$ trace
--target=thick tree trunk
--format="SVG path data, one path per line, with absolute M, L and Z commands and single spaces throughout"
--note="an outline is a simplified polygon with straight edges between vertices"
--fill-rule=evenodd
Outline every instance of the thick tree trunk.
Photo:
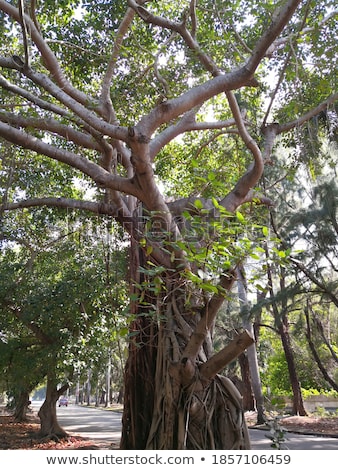
M 139 315 L 132 326 L 132 337 L 126 369 L 125 383 L 126 387 L 121 449 L 249 449 L 250 445 L 244 415 L 241 395 L 230 380 L 215 373 L 226 360 L 234 360 L 252 341 L 251 337 L 239 336 L 231 345 L 208 360 L 209 346 L 205 340 L 195 359 L 185 355 L 187 344 L 193 333 L 197 336 L 196 327 L 202 317 L 197 295 L 191 303 L 186 300 L 193 297 L 179 277 L 175 280 L 168 276 L 163 296 L 155 299 L 157 310 L 146 315 L 145 309 L 140 308 Z M 143 303 L 148 304 L 149 297 L 143 295 Z
M 121 448 L 126 450 L 133 449 L 145 449 L 147 442 L 151 424 L 153 411 L 155 387 L 157 338 L 156 327 L 151 320 L 144 317 L 140 317 L 131 325 L 131 333 L 137 333 L 137 336 L 132 337 L 129 348 L 129 355 L 125 370 L 125 382 L 124 409 L 122 423 L 122 429 Z
M 46 396 L 45 400 L 40 409 L 38 413 L 40 420 L 41 427 L 40 430 L 40 435 L 43 437 L 48 437 L 52 439 L 57 439 L 62 438 L 67 436 L 66 432 L 59 424 L 57 419 L 56 410 L 56 404 L 59 397 L 65 392 L 68 387 L 68 385 L 63 386 L 62 388 L 58 390 L 54 380 L 48 378 L 47 381 Z
M 17 400 L 14 413 L 14 421 L 17 422 L 23 422 L 27 420 L 27 414 L 28 408 L 30 404 L 29 396 L 29 392 L 26 390 L 22 391 L 21 392 L 17 398 Z

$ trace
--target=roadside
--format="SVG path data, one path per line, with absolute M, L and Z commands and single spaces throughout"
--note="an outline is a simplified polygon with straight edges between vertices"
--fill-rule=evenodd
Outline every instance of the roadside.
M 62 439 L 57 442 L 46 438 L 42 438 L 39 436 L 40 422 L 36 412 L 30 412 L 27 417 L 27 422 L 23 423 L 15 423 L 12 416 L 7 412 L 9 411 L 1 407 L 0 410 L 0 450 L 16 450 L 20 449 L 31 450 L 72 450 L 90 448 L 94 443 L 79 436 L 70 436 L 66 439 Z
M 299 434 L 322 436 L 338 438 L 338 416 L 336 415 L 319 416 L 315 414 L 310 414 L 307 416 L 299 416 L 285 415 L 278 418 L 279 425 L 288 432 Z M 270 428 L 266 425 L 256 425 L 256 420 L 257 416 L 255 412 L 247 412 L 245 416 L 249 428 L 256 429 L 267 430 Z

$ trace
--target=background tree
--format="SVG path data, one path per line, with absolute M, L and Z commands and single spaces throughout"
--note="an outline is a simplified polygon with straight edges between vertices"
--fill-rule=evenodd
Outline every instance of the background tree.
M 336 141 L 336 111 L 332 109 L 329 123 L 325 113 L 324 118 L 311 120 L 304 130 L 298 132 L 296 143 L 290 139 L 286 142 L 292 147 L 286 147 L 283 141 L 279 150 L 281 166 L 276 165 L 265 174 L 265 184 L 272 199 L 277 200 L 276 195 L 280 196 L 271 214 L 272 239 L 268 247 L 277 259 L 275 263 L 268 262 L 268 269 L 270 296 L 263 290 L 262 301 L 255 306 L 264 305 L 276 309 L 273 317 L 276 322 L 283 315 L 279 312 L 288 311 L 288 320 L 285 328 L 289 330 L 291 343 L 297 352 L 294 365 L 303 387 L 326 388 L 336 388 L 335 382 L 325 368 L 325 362 L 332 371 L 332 366 L 335 362 L 334 355 L 335 336 L 330 325 L 336 322 L 337 305 L 336 300 L 337 275 L 336 264 L 336 186 L 334 180 L 337 160 Z M 313 167 L 310 160 L 315 156 L 319 166 Z M 313 357 L 317 363 L 319 370 L 313 367 Z M 327 385 L 319 376 L 320 369 Z M 311 351 L 310 355 L 305 352 L 309 345 Z M 284 260 L 282 270 L 280 266 L 280 258 Z M 281 280 L 279 288 L 276 282 L 279 276 Z M 296 154 L 300 156 L 295 164 Z M 318 354 L 317 348 L 323 352 Z
M 31 338 L 19 338 L 19 336 L 5 333 L 2 328 L 3 336 L 0 343 L 1 355 L 1 369 L 4 379 L 1 385 L 1 391 L 6 391 L 8 399 L 8 406 L 14 410 L 14 418 L 16 422 L 24 422 L 27 418 L 27 414 L 30 403 L 30 397 L 32 392 L 46 373 L 43 361 L 43 350 L 37 351 Z
M 336 222 L 337 216 L 337 189 L 334 179 L 330 180 L 330 174 L 329 165 L 325 165 L 321 168 L 325 176 L 319 174 L 315 177 L 308 180 L 312 183 L 303 188 L 303 192 L 309 201 L 307 208 L 290 212 L 286 223 L 278 227 L 277 222 L 273 223 L 276 232 L 285 234 L 284 246 L 298 244 L 301 249 L 290 259 L 291 267 L 295 272 L 292 289 L 294 295 L 298 290 L 301 304 L 300 312 L 305 315 L 305 320 L 299 322 L 303 327 L 303 334 L 307 339 L 311 353 L 328 385 L 337 391 L 337 384 L 326 368 L 325 363 L 331 371 L 337 361 L 335 350 L 336 338 L 331 327 L 337 320 L 337 271 L 336 267 L 337 255 L 336 244 L 337 226 Z M 328 162 L 337 160 L 335 155 L 332 160 L 328 155 Z
M 62 193 L 62 189 L 28 197 L 7 198 L 2 207 L 3 211 L 40 206 L 75 208 L 108 215 L 116 219 L 131 236 L 130 275 L 133 282 L 131 313 L 136 319 L 131 325 L 132 338 L 126 372 L 126 399 L 123 419 L 122 448 L 184 448 L 246 448 L 248 442 L 239 395 L 226 378 L 217 373 L 253 341 L 245 333 L 228 347 L 213 356 L 211 333 L 216 315 L 235 280 L 235 269 L 252 248 L 249 241 L 239 242 L 240 225 L 247 219 L 239 210 L 240 206 L 271 203 L 257 189 L 265 164 L 273 159 L 272 149 L 277 136 L 299 128 L 337 100 L 331 71 L 336 68 L 335 39 L 336 13 L 330 1 L 320 3 L 289 0 L 276 5 L 257 2 L 234 2 L 225 8 L 223 2 L 154 2 L 136 1 L 83 4 L 78 18 L 73 15 L 76 2 L 62 2 L 62 8 L 53 2 L 40 2 L 35 11 L 25 12 L 6 1 L 1 0 L 3 53 L 0 58 L 3 111 L 0 116 L 0 135 L 15 146 L 37 153 L 47 176 L 53 176 L 50 160 L 57 169 L 73 169 L 73 177 L 88 182 L 100 197 L 81 197 Z M 212 155 L 212 146 L 218 146 L 222 159 L 216 160 L 212 170 L 203 176 L 204 181 L 219 183 L 217 194 L 196 178 L 190 185 L 199 192 L 189 191 L 183 199 L 167 200 L 156 174 L 156 165 L 166 157 L 200 165 L 207 154 Z M 194 157 L 184 141 L 173 140 L 187 132 L 215 132 Z M 271 96 L 265 113 L 262 108 L 266 96 Z M 315 63 L 309 73 L 308 57 Z M 314 85 L 321 93 L 313 94 Z
M 40 209 L 34 214 L 26 214 L 26 218 L 17 229 L 12 218 L 2 225 L 1 281 L 0 288 L 2 343 L 2 369 L 7 377 L 6 389 L 14 396 L 15 418 L 20 421 L 25 418 L 31 392 L 40 382 L 47 381 L 46 398 L 39 412 L 41 423 L 41 435 L 46 436 L 63 436 L 67 434 L 58 425 L 56 414 L 56 401 L 69 388 L 80 368 L 90 360 L 99 364 L 105 351 L 119 351 L 118 346 L 110 344 L 115 334 L 115 343 L 119 344 L 119 336 L 123 324 L 126 331 L 127 316 L 120 315 L 125 305 L 125 290 L 120 282 L 124 265 L 116 258 L 114 274 L 115 287 L 120 289 L 112 304 L 112 290 L 108 291 L 106 278 L 108 266 L 100 252 L 104 251 L 107 259 L 113 255 L 122 258 L 122 251 L 114 251 L 108 243 L 113 236 L 112 226 L 107 233 L 105 221 L 96 219 L 84 226 L 79 219 L 73 221 L 68 213 L 67 224 L 55 216 L 52 227 L 47 213 Z M 94 243 L 98 245 L 95 254 L 92 250 L 93 232 L 95 233 Z M 18 233 L 25 231 L 24 246 Z M 91 345 L 95 339 L 95 350 L 94 361 Z M 119 319 L 114 321 L 117 309 L 120 314 Z M 109 336 L 109 345 L 102 338 Z M 98 352 L 96 347 L 101 342 L 101 346 Z M 101 249 L 101 239 L 105 244 Z

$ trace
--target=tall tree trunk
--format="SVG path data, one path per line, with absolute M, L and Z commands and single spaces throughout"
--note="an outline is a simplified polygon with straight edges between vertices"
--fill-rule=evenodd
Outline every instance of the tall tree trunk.
M 280 334 L 283 347 L 288 368 L 289 375 L 293 394 L 293 405 L 292 412 L 294 415 L 307 416 L 307 413 L 304 407 L 303 399 L 295 363 L 294 359 L 294 355 L 291 343 L 291 339 L 288 330 L 288 320 L 286 316 L 284 316 L 283 320 L 279 327 L 279 334 Z
M 90 406 L 91 400 L 91 370 L 92 369 L 88 368 L 87 375 L 86 389 L 87 397 L 87 405 Z
M 111 352 L 110 347 L 108 353 L 108 358 L 106 372 L 106 390 L 105 403 L 105 407 L 107 407 L 110 405 L 111 401 Z
M 275 294 L 274 294 L 272 270 L 268 262 L 267 264 L 267 271 L 269 286 L 269 290 L 272 301 L 272 307 L 277 329 L 281 339 L 287 364 L 291 386 L 293 393 L 293 407 L 292 411 L 294 415 L 306 416 L 307 414 L 304 405 L 302 395 L 295 363 L 293 350 L 289 333 L 289 324 L 287 312 L 288 312 L 288 300 L 287 296 L 283 296 L 281 300 L 281 306 L 279 310 Z M 279 268 L 279 284 L 280 292 L 284 292 L 286 289 L 286 275 L 285 270 L 281 265 Z M 268 260 L 268 248 L 266 244 L 265 248 Z
M 324 365 L 321 360 L 314 343 L 312 339 L 311 325 L 310 320 L 310 316 L 309 312 L 313 313 L 311 303 L 308 299 L 307 301 L 307 305 L 304 310 L 306 319 L 307 328 L 306 332 L 306 336 L 309 346 L 311 352 L 313 357 L 316 362 L 318 367 L 322 374 L 324 379 L 326 380 L 335 391 L 338 391 L 338 384 L 330 376 Z M 322 325 L 320 325 L 321 329 L 321 333 L 323 336 L 323 330 Z M 335 359 L 337 357 L 332 347 L 332 349 Z M 327 345 L 328 341 L 325 341 L 326 346 Z
M 291 385 L 293 393 L 293 409 L 292 411 L 294 415 L 306 416 L 307 413 L 304 407 L 303 399 L 301 391 L 300 383 L 299 383 L 291 340 L 289 332 L 289 323 L 287 311 L 288 311 L 288 301 L 285 296 L 282 300 L 282 313 L 280 318 L 277 322 L 280 335 L 287 363 Z M 284 292 L 286 288 L 286 277 L 285 268 L 281 266 L 280 269 L 280 288 L 281 292 Z
M 56 410 L 56 405 L 57 401 L 62 394 L 68 389 L 68 384 L 63 386 L 58 390 L 54 377 L 48 376 L 47 381 L 46 396 L 45 400 L 40 409 L 38 413 L 40 420 L 41 425 L 40 432 L 42 437 L 58 438 L 56 439 L 62 438 L 67 436 L 66 432 L 59 424 L 57 419 Z
M 139 306 L 138 314 L 131 328 L 131 340 L 125 374 L 125 382 L 126 388 L 121 445 L 121 449 L 249 449 L 250 445 L 243 411 L 242 398 L 233 383 L 227 378 L 217 374 L 227 363 L 238 356 L 253 340 L 247 333 L 241 335 L 227 348 L 208 360 L 209 345 L 207 341 L 203 341 L 196 354 L 192 353 L 201 336 L 206 340 L 210 332 L 210 327 L 200 327 L 208 314 L 208 308 L 204 309 L 199 305 L 200 294 L 192 296 L 186 281 L 179 277 L 170 273 L 162 278 L 165 288 L 160 296 L 155 297 L 150 290 L 142 295 L 143 306 Z M 157 310 L 149 311 L 150 302 Z
M 246 352 L 249 366 L 252 387 L 256 403 L 257 417 L 257 424 L 263 424 L 265 420 L 264 396 L 263 395 L 260 377 L 256 346 L 254 342 L 253 344 L 249 346 Z M 250 317 L 250 307 L 247 294 L 246 280 L 243 267 L 237 269 L 236 274 L 237 272 L 238 295 L 240 303 L 241 314 L 243 327 L 250 332 L 253 337 L 255 333 L 253 323 Z
M 252 411 L 256 410 L 256 405 L 253 391 L 252 386 L 250 373 L 248 359 L 246 352 L 243 352 L 238 358 L 241 374 L 241 380 L 236 377 L 231 377 L 231 379 L 236 386 L 240 392 L 243 398 L 243 409 L 246 411 Z

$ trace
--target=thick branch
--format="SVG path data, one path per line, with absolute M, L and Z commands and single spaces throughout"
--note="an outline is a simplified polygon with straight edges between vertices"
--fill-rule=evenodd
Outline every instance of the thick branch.
M 152 160 L 154 159 L 161 149 L 176 137 L 186 132 L 207 130 L 228 129 L 235 126 L 235 120 L 231 119 L 223 121 L 207 122 L 196 122 L 195 117 L 196 110 L 191 110 L 190 112 L 186 113 L 178 123 L 168 127 L 153 139 L 150 144 L 150 155 Z M 233 128 L 231 132 L 237 132 L 237 129 Z
M 276 138 L 278 130 L 278 124 L 274 123 L 262 128 L 262 134 L 263 132 L 265 138 L 263 155 L 264 161 L 264 163 L 270 163 L 271 161 L 271 156 L 273 148 Z
M 247 70 L 253 75 L 262 60 L 265 56 L 268 49 L 275 40 L 281 33 L 292 17 L 298 6 L 301 2 L 301 0 L 289 0 L 275 11 L 272 22 L 255 46 L 251 56 L 246 63 Z
M 322 111 L 326 109 L 331 104 L 338 100 L 338 93 L 335 93 L 326 100 L 321 103 L 316 107 L 306 113 L 302 116 L 293 121 L 284 124 L 280 124 L 277 128 L 277 134 L 283 133 L 295 128 L 300 127 L 304 124 Z
M 8 203 L 1 206 L 1 210 L 6 211 L 15 210 L 24 208 L 37 207 L 53 207 L 71 209 L 78 209 L 83 210 L 97 214 L 104 214 L 113 216 L 117 215 L 115 207 L 110 204 L 96 202 L 90 201 L 78 200 L 60 197 L 61 198 L 49 197 L 44 198 L 34 198 L 16 202 Z
M 51 133 L 56 134 L 64 138 L 68 141 L 71 141 L 85 148 L 92 149 L 101 152 L 102 148 L 93 138 L 76 130 L 69 126 L 64 125 L 51 118 L 40 119 L 36 118 L 25 118 L 20 115 L 11 113 L 0 113 L 0 121 L 16 126 L 27 128 L 33 128 L 50 132 Z
M 206 362 L 200 366 L 200 374 L 202 380 L 210 380 L 214 378 L 218 372 L 219 372 L 227 365 L 233 361 L 246 349 L 252 344 L 254 343 L 254 339 L 250 333 L 246 330 L 237 336 L 223 349 L 212 357 Z
M 221 75 L 209 80 L 202 84 L 190 89 L 178 97 L 166 101 L 157 106 L 147 115 L 142 118 L 139 124 L 144 134 L 149 136 L 153 134 L 155 130 L 163 124 L 175 119 L 196 107 L 201 105 L 213 97 L 229 90 L 237 89 L 246 84 L 249 77 L 248 72 L 244 69 L 239 69 L 224 75 Z
M 29 67 L 30 65 L 30 54 L 28 40 L 28 31 L 25 18 L 24 9 L 24 0 L 19 0 L 19 14 L 22 31 L 23 40 L 25 57 L 25 67 Z
M 99 118 L 92 112 L 88 108 L 89 100 L 87 100 L 86 105 L 79 103 L 60 88 L 51 80 L 45 75 L 34 71 L 31 69 L 25 72 L 25 75 L 32 80 L 32 81 L 40 86 L 53 96 L 59 101 L 70 109 L 84 121 L 98 131 L 105 135 L 108 135 L 113 138 L 128 141 L 128 133 L 127 129 L 120 126 L 116 126 L 104 121 Z
M 244 175 L 240 179 L 233 190 L 230 195 L 223 199 L 222 204 L 229 210 L 235 210 L 229 205 L 236 204 L 236 208 L 240 201 L 247 195 L 250 189 L 254 187 L 259 180 L 264 170 L 264 164 L 261 152 L 256 142 L 250 135 L 246 128 L 236 99 L 233 93 L 231 91 L 226 93 L 231 110 L 234 117 L 241 137 L 246 146 L 251 152 L 254 158 L 254 163 Z
M 20 87 L 11 83 L 5 78 L 0 74 L 0 86 L 5 89 L 16 95 L 20 96 L 30 102 L 42 109 L 46 110 L 61 116 L 70 116 L 69 111 L 62 108 L 54 104 L 45 101 L 31 93 Z M 0 56 L 0 66 L 7 67 L 13 65 L 13 61 L 8 59 L 2 58 Z
M 54 147 L 20 130 L 14 128 L 4 123 L 0 122 L 0 136 L 16 145 L 36 152 L 68 165 L 79 170 L 83 173 L 91 177 L 94 181 L 100 185 L 138 197 L 139 193 L 137 189 L 130 180 L 116 175 L 112 175 L 95 163 L 74 153 Z
M 191 33 L 193 38 L 195 38 L 197 30 L 197 26 L 198 20 L 197 22 L 196 7 L 196 0 L 191 0 L 190 2 L 190 6 L 189 11 L 190 9 L 191 28 Z
M 173 31 L 180 32 L 182 25 L 182 23 L 173 22 L 166 18 L 154 15 L 141 5 L 140 4 L 141 2 L 134 0 L 128 0 L 127 2 L 130 8 L 132 8 L 140 17 L 144 22 L 148 23 L 153 24 L 162 28 L 169 29 Z
M 41 87 L 65 106 L 69 109 L 73 111 L 76 115 L 90 126 L 103 134 L 126 142 L 128 139 L 128 130 L 124 127 L 113 125 L 101 119 L 94 113 L 90 109 L 92 101 L 88 99 L 85 104 L 86 105 L 80 103 L 69 95 L 60 87 L 53 82 L 47 75 L 37 72 L 32 69 L 26 69 L 14 59 L 8 59 L 0 58 L 0 66 L 17 70 L 18 72 L 22 73 L 36 84 Z
M 183 358 L 188 358 L 193 361 L 197 358 L 200 349 L 206 337 L 208 332 L 212 326 L 217 314 L 223 303 L 225 298 L 223 293 L 224 291 L 228 292 L 231 288 L 235 280 L 233 273 L 229 273 L 228 276 L 223 276 L 220 281 L 220 287 L 222 292 L 214 294 L 202 312 L 201 318 L 189 340 L 183 354 Z

